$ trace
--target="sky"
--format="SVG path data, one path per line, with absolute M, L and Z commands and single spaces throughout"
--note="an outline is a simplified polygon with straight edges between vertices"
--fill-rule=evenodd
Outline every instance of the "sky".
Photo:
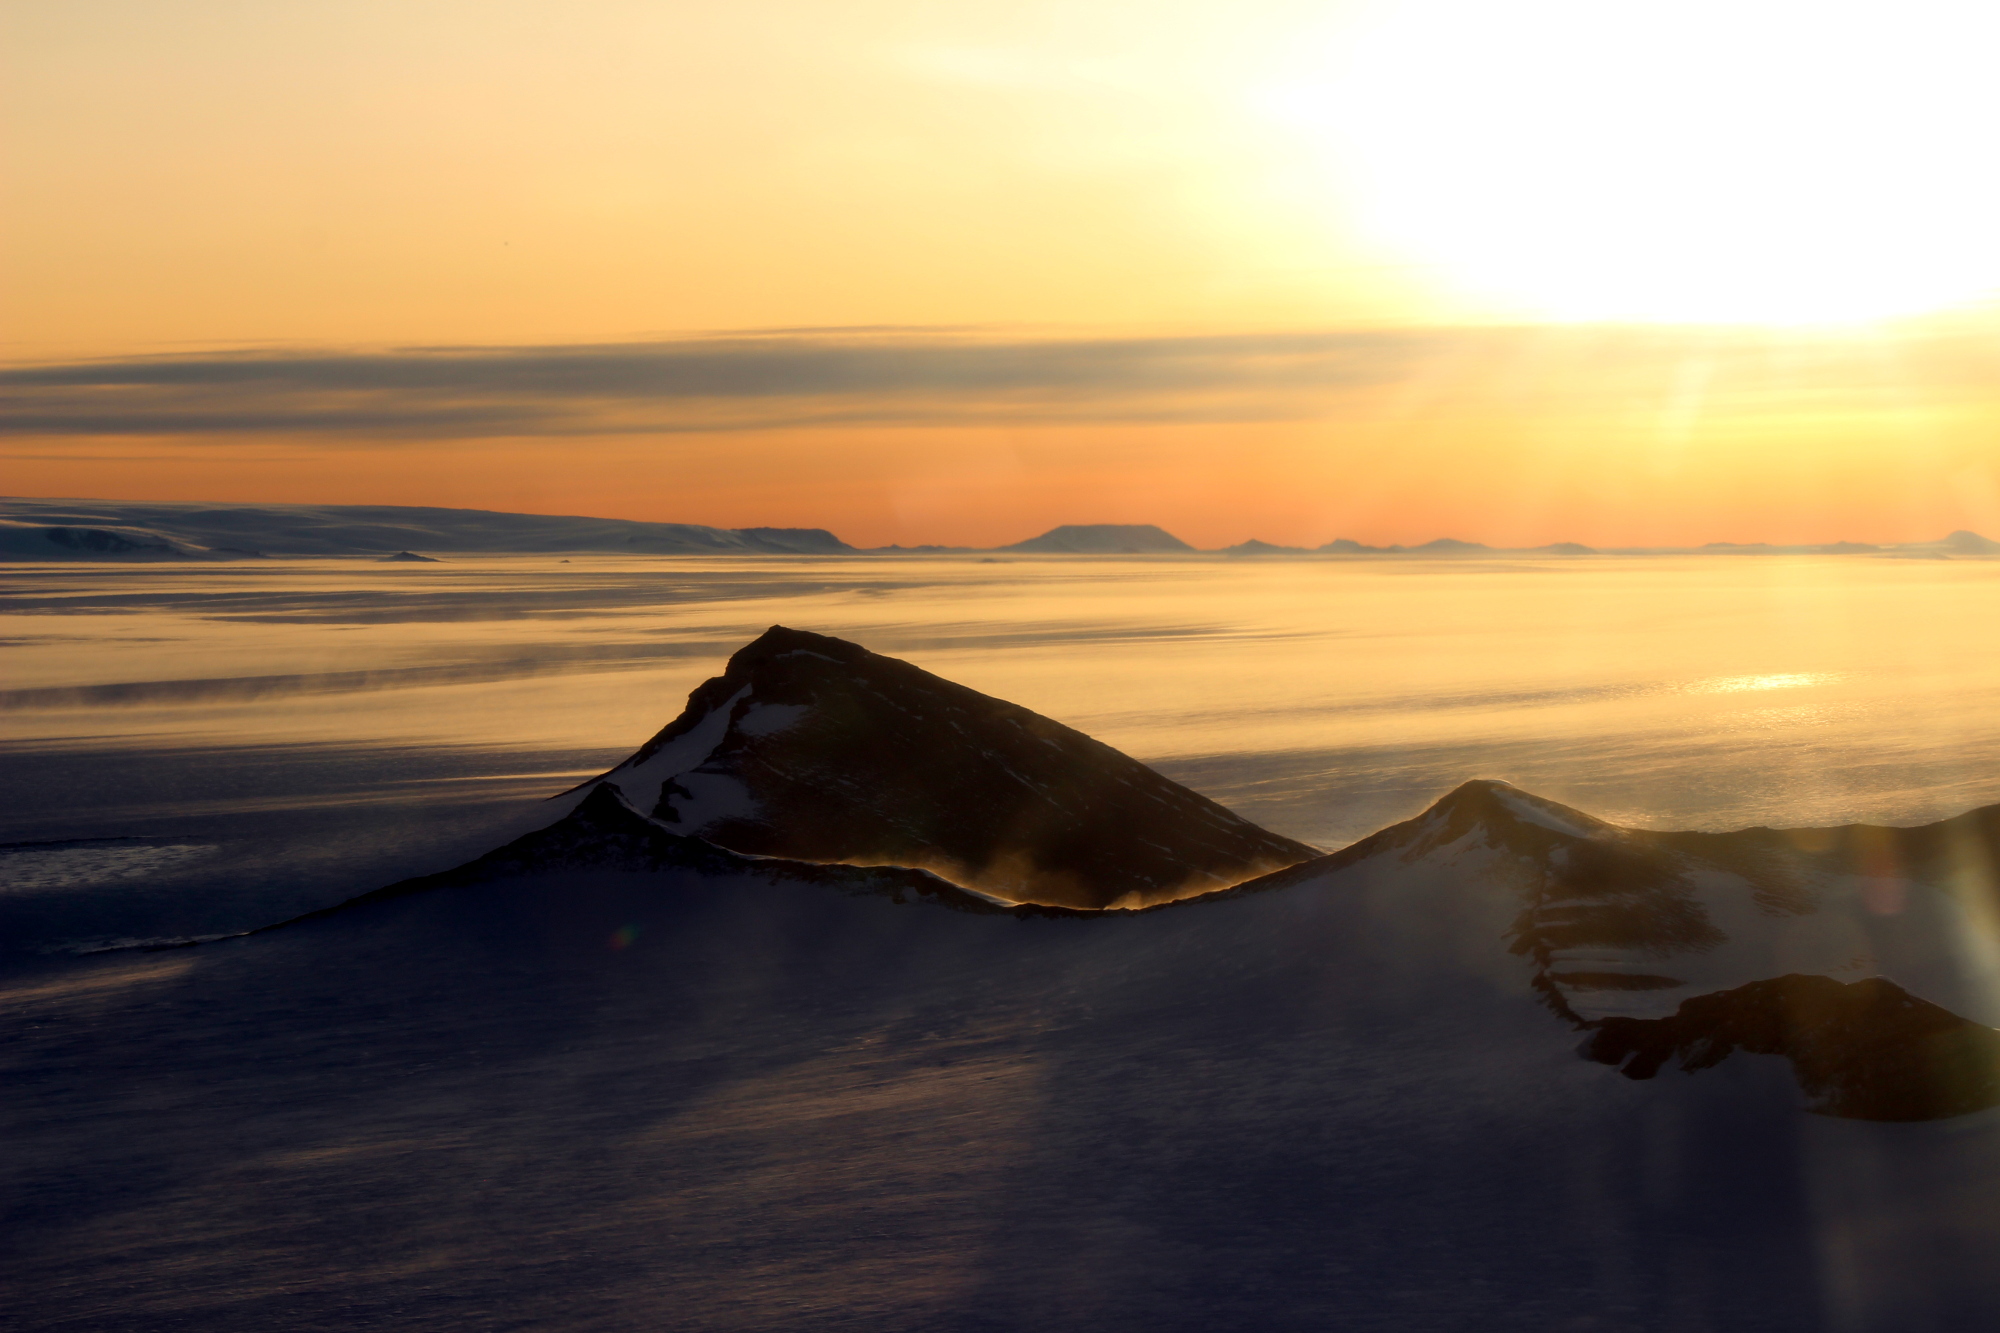
M 0 492 L 115 499 L 429 504 L 717 524 L 827 526 L 854 543 L 999 544 L 1066 522 L 1157 522 L 1193 543 L 1472 540 L 1504 545 L 1928 540 L 1960 527 L 2000 536 L 2000 184 L 1988 168 L 2000 89 L 1983 71 L 2000 16 L 1953 0 L 1852 3 L 1577 0 L 1239 0 L 1232 2 L 821 0 L 479 0 L 11 0 L 0 13 Z

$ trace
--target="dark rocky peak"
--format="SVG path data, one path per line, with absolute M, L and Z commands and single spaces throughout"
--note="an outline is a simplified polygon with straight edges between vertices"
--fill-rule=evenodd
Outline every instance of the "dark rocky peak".
M 1475 832 L 1486 843 L 1533 853 L 1582 840 L 1614 841 L 1624 836 L 1625 830 L 1593 816 L 1523 790 L 1502 780 L 1476 779 L 1460 784 L 1412 823 L 1427 845 L 1449 844 Z
M 818 528 L 792 528 L 755 527 L 732 530 L 757 548 L 782 553 L 820 554 L 852 553 L 855 549 L 827 530 Z
M 731 658 L 725 673 L 696 688 L 681 716 L 600 781 L 618 786 L 627 802 L 668 828 L 746 854 L 817 862 L 916 867 L 1002 900 L 1091 908 L 1146 905 L 1223 888 L 1317 855 L 1312 847 L 1268 832 L 1094 739 L 1032 712 L 841 639 L 775 626 Z
M 1524 906 L 1511 931 L 1510 947 L 1546 971 L 1577 950 L 1603 949 L 1663 956 L 1706 951 L 1723 941 L 1694 888 L 1695 864 L 1687 855 L 1642 831 L 1625 829 L 1500 781 L 1476 780 L 1461 785 L 1404 828 L 1398 851 L 1407 862 L 1481 847 L 1498 855 L 1491 873 L 1506 875 L 1520 891 Z
M 1737 1051 L 1787 1057 L 1811 1110 L 1832 1116 L 1883 1121 L 1940 1119 L 2000 1105 L 2000 1032 L 1971 1022 L 1878 976 L 1844 984 L 1823 976 L 1791 974 L 1686 999 L 1672 1016 L 1655 1019 L 1612 1017 L 1594 1023 L 1581 1051 L 1587 1058 L 1618 1067 L 1628 1078 L 1649 1079 L 1671 1060 L 1689 1073 L 1718 1065 Z
M 1502 853 L 1518 867 L 1566 867 L 1581 844 L 1618 847 L 1632 832 L 1498 780 L 1482 779 L 1464 782 L 1417 816 L 1381 830 L 1352 845 L 1237 887 L 1235 895 L 1286 887 L 1323 874 L 1386 856 L 1406 865 L 1437 855 L 1450 856 L 1476 847 Z
M 48 528 L 44 534 L 47 541 L 68 551 L 103 556 L 148 556 L 156 558 L 179 558 L 191 554 L 158 535 L 128 529 L 123 531 L 106 528 L 65 526 Z
M 1234 556 L 1284 555 L 1305 553 L 1305 548 L 1268 543 L 1261 540 L 1252 538 L 1234 546 L 1223 549 L 1223 554 Z

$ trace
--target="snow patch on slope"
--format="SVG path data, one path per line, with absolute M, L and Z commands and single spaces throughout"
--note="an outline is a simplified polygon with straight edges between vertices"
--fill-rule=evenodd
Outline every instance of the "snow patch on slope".
M 750 707 L 736 722 L 736 729 L 742 734 L 754 737 L 773 735 L 788 729 L 809 714 L 811 710 L 807 705 L 760 704 Z
M 725 702 L 712 710 L 691 729 L 668 742 L 652 754 L 636 762 L 629 760 L 604 775 L 606 780 L 613 781 L 628 804 L 638 813 L 649 816 L 658 805 L 662 789 L 666 783 L 706 762 L 727 735 L 735 708 L 750 694 L 752 687 L 746 684 Z
M 697 770 L 676 775 L 665 792 L 668 801 L 655 816 L 655 821 L 684 835 L 693 835 L 720 821 L 730 819 L 756 819 L 764 815 L 763 807 L 739 778 L 729 774 L 708 773 Z

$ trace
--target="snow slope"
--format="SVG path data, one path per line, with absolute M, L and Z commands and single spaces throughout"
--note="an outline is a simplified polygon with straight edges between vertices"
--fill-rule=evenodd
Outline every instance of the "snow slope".
M 1661 833 L 1620 828 L 1496 781 L 1466 783 L 1418 817 L 1333 854 L 1239 886 L 1221 898 L 1340 887 L 1371 896 L 1371 918 L 1397 932 L 1390 952 L 1428 969 L 1448 965 L 1503 979 L 1513 966 L 1559 1020 L 1588 1036 L 1582 1051 L 1636 1079 L 1650 1079 L 1670 1057 L 1690 1072 L 1718 1065 L 1735 1050 L 1787 1057 L 1816 1110 L 1856 1118 L 1903 1121 L 1941 1119 L 2000 1106 L 2000 968 L 1995 967 L 1995 852 L 2000 850 L 2000 806 L 1917 829 L 1753 830 L 1727 834 Z
M 1558 1328 L 1727 1333 L 1962 1333 L 2000 1314 L 1999 1114 L 1902 1124 L 1806 1115 L 1783 1058 L 1741 1053 L 1698 1075 L 1633 1080 L 1590 1058 L 1535 984 L 1541 964 L 1509 947 L 1521 885 L 1487 875 L 1523 828 L 1571 838 L 1494 800 L 1471 819 L 1464 799 L 1274 883 L 1133 913 L 997 908 L 921 874 L 752 859 L 667 832 L 599 785 L 571 815 L 457 871 L 399 885 L 351 907 L 228 943 L 67 963 L 8 979 L 4 1046 L 9 1314 L 36 1330 L 455 1328 L 1025 1330 L 1317 1329 L 1526 1333 Z
M 895 837 L 899 853 L 1014 839 L 1053 809 L 1113 810 L 1090 837 L 1142 860 L 1153 831 L 1135 811 L 1178 799 L 1087 738 L 838 640 L 773 629 L 634 757 L 547 811 L 547 823 L 478 858 L 243 937 L 190 947 L 23 964 L 0 976 L 1 1251 L 12 1323 L 39 1330 L 858 1329 L 944 1333 L 1343 1329 L 1363 1333 L 1964 1333 L 2000 1322 L 2000 1057 L 1990 953 L 2000 807 L 1921 828 L 1665 833 L 1620 828 L 1498 782 L 1468 782 L 1412 821 L 1235 886 L 1134 911 L 1001 904 L 911 864 L 862 866 L 726 837 Z

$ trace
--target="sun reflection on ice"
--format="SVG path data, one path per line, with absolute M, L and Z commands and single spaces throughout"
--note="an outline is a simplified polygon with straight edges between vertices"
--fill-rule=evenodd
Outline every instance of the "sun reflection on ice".
M 1697 694 L 1719 694 L 1815 687 L 1836 683 L 1843 678 L 1840 673 L 1779 673 L 1711 678 L 1691 683 L 1683 687 L 1683 692 Z

